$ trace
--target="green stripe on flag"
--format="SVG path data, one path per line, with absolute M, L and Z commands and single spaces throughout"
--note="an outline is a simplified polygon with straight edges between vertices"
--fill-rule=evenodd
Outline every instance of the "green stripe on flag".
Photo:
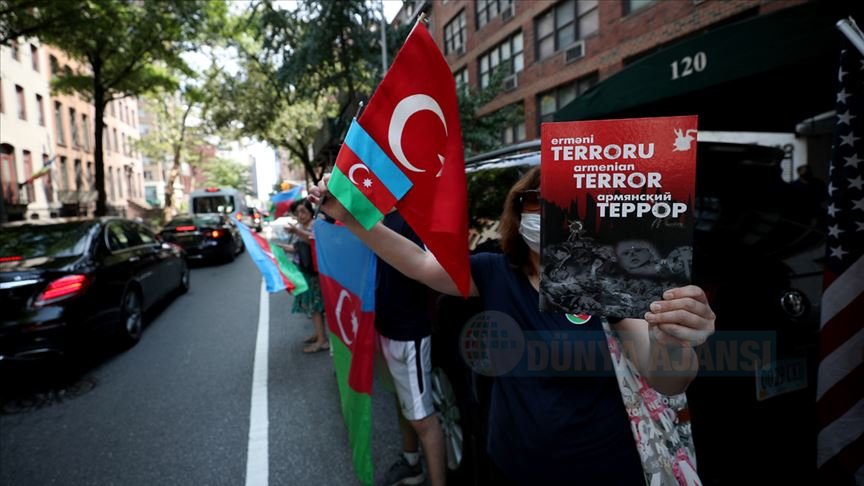
M 303 274 L 299 269 L 287 255 L 283 249 L 274 243 L 270 241 L 270 248 L 272 253 L 275 257 L 280 270 L 285 277 L 296 286 L 290 293 L 295 296 L 308 290 L 308 284 Z
M 364 194 L 335 166 L 327 187 L 330 192 L 354 217 L 366 230 L 370 230 L 377 222 L 381 220 L 384 216 Z
M 330 333 L 330 341 L 333 352 L 334 367 L 336 372 L 343 416 L 348 430 L 349 440 L 352 450 L 352 461 L 359 480 L 366 485 L 371 485 L 373 481 L 373 464 L 371 454 L 371 438 L 372 424 L 371 395 L 353 390 L 348 383 L 352 354 L 336 334 Z

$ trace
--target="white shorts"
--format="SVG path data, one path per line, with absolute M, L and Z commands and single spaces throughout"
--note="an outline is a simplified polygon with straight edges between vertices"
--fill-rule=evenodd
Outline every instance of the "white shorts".
M 400 405 L 404 417 L 408 420 L 417 421 L 432 415 L 435 411 L 433 402 L 431 386 L 431 337 L 428 336 L 416 341 L 397 341 L 378 335 L 380 350 L 389 371 Z

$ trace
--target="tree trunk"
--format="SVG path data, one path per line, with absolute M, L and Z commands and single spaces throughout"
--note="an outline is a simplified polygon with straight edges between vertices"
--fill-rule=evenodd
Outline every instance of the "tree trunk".
M 96 204 L 95 216 L 103 216 L 107 215 L 107 199 L 105 191 L 105 174 L 103 144 L 104 122 L 104 113 L 106 104 L 104 88 L 101 83 L 101 60 L 98 59 L 92 63 L 94 80 L 94 108 L 95 142 L 94 151 L 95 177 L 96 189 L 98 194 Z
M 169 174 L 168 181 L 166 181 L 165 194 L 165 206 L 163 214 L 163 218 L 165 222 L 169 221 L 174 215 L 174 184 L 180 172 L 182 163 L 181 156 L 181 144 L 177 144 L 174 146 L 173 161 Z

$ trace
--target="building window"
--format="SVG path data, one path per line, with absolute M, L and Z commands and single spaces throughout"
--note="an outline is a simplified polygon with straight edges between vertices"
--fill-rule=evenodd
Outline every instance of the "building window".
M 65 146 L 65 133 L 63 128 L 62 115 L 62 104 L 59 102 L 55 102 L 55 123 L 57 135 L 57 141 L 58 145 Z
M 26 103 L 25 99 L 24 90 L 21 86 L 16 85 L 15 87 L 18 106 L 17 109 L 18 114 L 18 118 L 22 120 L 26 120 Z
M 118 168 L 115 172 L 117 188 L 117 192 L 120 199 L 125 198 L 125 191 L 122 184 L 122 180 L 121 176 L 120 171 Z
M 87 162 L 86 167 L 86 176 L 87 180 L 90 190 L 95 190 L 95 172 L 93 169 L 93 162 Z
M 38 49 L 35 45 L 31 44 L 30 46 L 31 54 L 31 60 L 34 71 L 40 71 L 39 66 L 39 62 Z
M 18 180 L 14 154 L 14 148 L 8 144 L 0 144 L 0 185 L 2 185 L 2 194 L 4 201 L 8 204 L 18 204 Z
M 37 94 L 36 96 L 37 108 L 37 112 L 38 122 L 40 126 L 45 126 L 44 109 L 44 101 L 42 96 Z
M 465 10 L 464 9 L 444 27 L 444 34 L 445 54 L 448 54 L 456 52 L 464 52 L 466 32 Z
M 114 117 L 116 116 L 115 111 L 115 107 L 116 101 L 113 101 L 109 103 L 110 107 L 111 116 Z
M 18 42 L 15 40 L 13 40 L 10 46 L 12 59 L 16 61 L 20 61 L 20 51 Z
M 513 8 L 513 0 L 476 0 L 477 24 L 477 28 L 480 29 L 502 12 Z
M 67 161 L 66 157 L 62 156 L 61 155 L 60 160 L 61 190 L 66 191 L 69 189 L 69 181 L 67 167 Z
M 52 76 L 56 76 L 57 73 L 59 69 L 59 65 L 58 61 L 56 57 L 52 55 L 51 54 L 49 58 L 50 68 Z
M 43 177 L 43 187 L 45 195 L 46 200 L 49 204 L 54 202 L 52 172 L 49 170 Z M 43 162 L 43 167 L 48 167 L 50 162 L 48 154 L 43 154 L 42 158 Z
M 144 173 L 144 180 L 147 181 L 151 181 L 153 180 L 152 173 L 151 171 L 147 170 L 145 170 Z
M 82 137 L 84 149 L 88 151 L 90 150 L 90 146 L 89 141 L 90 130 L 88 118 L 86 114 L 82 114 Z
M 78 126 L 76 118 L 76 112 L 74 108 L 69 108 L 70 137 L 73 147 L 79 147 L 80 145 L 78 134 Z
M 83 188 L 83 177 L 81 160 L 75 158 L 74 163 L 75 180 L 76 186 L 76 191 L 81 191 Z
M 109 166 L 108 177 L 110 199 L 115 199 L 115 192 L 113 174 L 113 168 Z
M 113 129 L 113 145 L 115 153 L 120 151 L 120 146 L 118 142 L 118 137 L 116 128 Z
M 467 94 L 469 87 L 469 77 L 467 68 L 463 68 L 454 74 L 454 78 L 457 90 L 461 90 Z
M 511 75 L 522 71 L 524 67 L 523 50 L 523 36 L 522 32 L 518 32 L 480 57 L 479 62 L 480 70 L 480 88 L 486 88 L 490 84 L 492 76 L 499 67 L 504 70 L 507 75 Z
M 555 113 L 564 106 L 569 103 L 589 89 L 597 83 L 598 77 L 597 73 L 593 73 L 542 94 L 538 98 L 538 127 L 540 123 L 553 121 Z
M 597 32 L 599 23 L 597 0 L 569 0 L 557 5 L 536 19 L 535 23 L 536 41 L 536 54 L 538 59 L 542 59 L 570 46 L 576 42 Z
M 23 155 L 24 173 L 25 181 L 29 181 L 26 185 L 27 202 L 31 203 L 35 202 L 35 181 L 30 181 L 33 174 L 33 169 L 31 152 L 23 149 Z
M 656 0 L 623 0 L 623 13 L 625 16 L 642 9 L 652 4 L 656 3 Z
M 509 145 L 525 141 L 526 137 L 526 127 L 524 115 L 524 108 L 522 102 L 505 107 L 500 111 L 509 111 L 506 122 L 501 130 L 500 137 L 501 142 L 505 145 Z

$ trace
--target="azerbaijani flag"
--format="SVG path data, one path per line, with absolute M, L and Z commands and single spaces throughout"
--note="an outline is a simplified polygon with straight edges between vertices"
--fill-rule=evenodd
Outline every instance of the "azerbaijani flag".
M 300 270 L 286 254 L 284 250 L 274 243 L 269 242 L 259 235 L 253 232 L 243 223 L 235 220 L 248 253 L 264 278 L 268 292 L 273 293 L 286 290 L 293 295 L 297 295 L 309 289 L 305 278 Z
M 289 190 L 284 191 L 271 196 L 271 207 L 270 211 L 271 215 L 271 220 L 276 219 L 289 212 L 292 203 L 302 198 L 303 185 L 299 185 Z
M 374 325 L 376 256 L 344 226 L 332 224 L 322 220 L 316 220 L 314 227 L 319 276 L 329 330 L 343 416 L 347 426 L 355 471 L 361 482 L 368 485 L 373 483 L 373 466 L 371 454 L 371 438 L 372 422 L 371 399 L 373 376 L 373 360 L 375 348 L 375 329 Z
M 355 119 L 351 123 L 327 186 L 329 190 L 358 221 L 367 230 L 371 229 L 407 192 L 413 184 Z

